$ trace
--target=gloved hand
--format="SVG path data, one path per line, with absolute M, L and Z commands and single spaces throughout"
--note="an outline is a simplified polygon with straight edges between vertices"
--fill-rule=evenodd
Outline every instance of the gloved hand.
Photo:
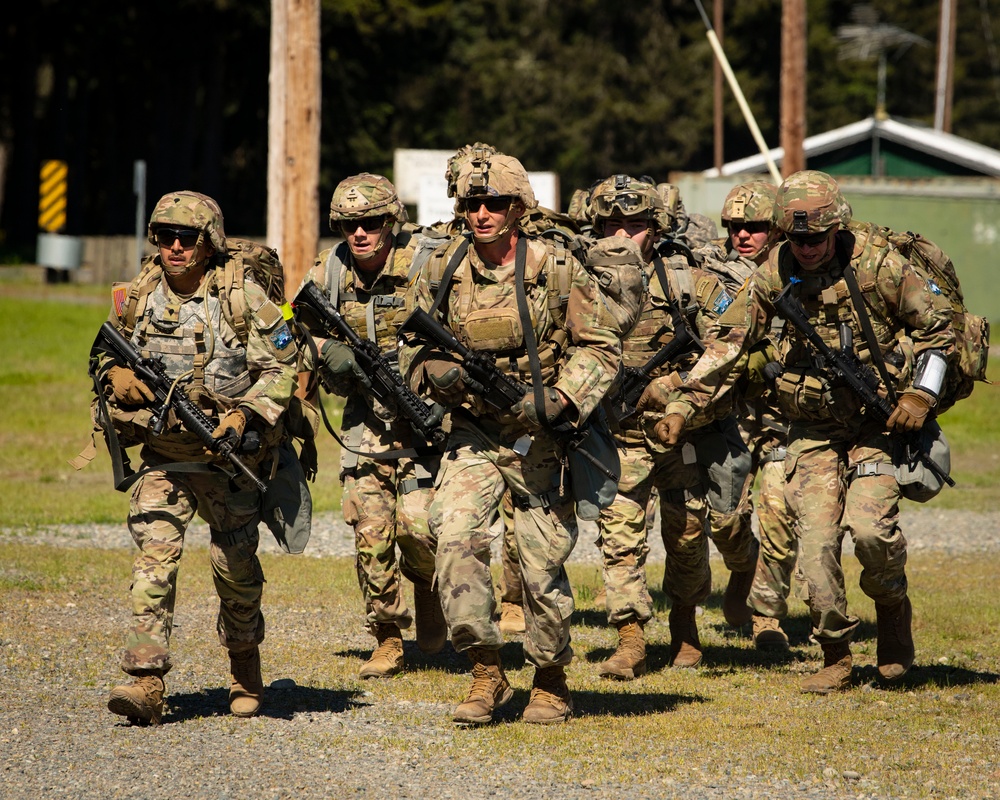
M 430 359 L 424 362 L 423 368 L 429 384 L 428 389 L 433 399 L 446 406 L 456 406 L 462 401 L 465 391 L 465 385 L 463 371 L 460 364 L 453 360 L 447 359 Z
M 330 374 L 335 383 L 339 383 L 344 379 L 352 376 L 366 389 L 371 389 L 371 379 L 357 363 L 352 350 L 349 346 L 335 339 L 328 339 L 322 346 L 320 355 L 324 367 Z
M 677 444 L 683 431 L 686 426 L 686 419 L 680 414 L 673 413 L 665 416 L 655 426 L 654 431 L 660 442 L 668 446 L 672 446 Z
M 121 403 L 137 406 L 143 405 L 154 400 L 155 396 L 153 392 L 145 383 L 138 379 L 135 373 L 130 369 L 115 365 L 107 373 L 107 378 L 110 384 L 114 398 Z
M 675 371 L 668 375 L 654 380 L 648 384 L 637 402 L 636 407 L 638 412 L 660 412 L 664 410 L 671 395 L 681 383 L 680 377 Z
M 238 407 L 229 411 L 220 421 L 218 425 L 212 433 L 213 439 L 222 439 L 228 436 L 230 431 L 234 431 L 236 440 L 241 438 L 248 422 L 248 411 Z
M 918 389 L 902 392 L 898 397 L 897 404 L 886 424 L 888 429 L 899 432 L 910 432 L 919 430 L 923 425 L 930 410 L 933 406 L 935 401 L 930 394 Z
M 540 413 L 535 404 L 534 392 L 529 391 L 522 400 L 510 410 L 517 412 L 517 421 L 532 430 L 536 430 L 542 427 L 546 422 L 551 423 L 555 421 L 568 406 L 569 402 L 563 393 L 553 387 L 548 387 L 543 390 L 544 400 L 544 407 Z

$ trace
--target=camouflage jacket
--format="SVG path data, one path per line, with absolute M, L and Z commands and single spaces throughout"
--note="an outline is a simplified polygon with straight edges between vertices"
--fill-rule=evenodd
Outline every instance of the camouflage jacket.
M 253 425 L 263 423 L 272 429 L 264 435 L 265 443 L 280 433 L 277 427 L 296 387 L 297 347 L 280 309 L 268 299 L 265 290 L 248 279 L 244 285 L 247 314 L 247 340 L 245 344 L 225 317 L 218 291 L 216 269 L 208 270 L 202 288 L 191 297 L 180 297 L 171 290 L 166 280 L 161 280 L 151 293 L 131 335 L 131 342 L 142 354 L 161 357 L 168 377 L 178 380 L 189 397 L 213 420 L 238 406 L 254 412 Z M 119 409 L 111 399 L 111 411 L 116 424 L 122 423 L 126 440 L 139 440 L 167 459 L 211 460 L 197 435 L 187 431 L 173 416 L 163 433 L 155 436 L 148 429 L 149 409 Z M 110 320 L 123 329 L 124 321 L 113 308 Z
M 955 348 L 948 307 L 924 280 L 896 250 L 883 251 L 878 259 L 865 258 L 865 240 L 843 229 L 838 234 L 835 256 L 828 264 L 811 271 L 800 270 L 787 243 L 775 248 L 719 320 L 718 330 L 685 383 L 667 405 L 666 413 L 679 413 L 695 425 L 703 421 L 702 414 L 731 390 L 738 377 L 740 359 L 768 334 L 775 311 L 773 301 L 793 276 L 801 280 L 791 289 L 809 314 L 810 320 L 831 347 L 840 347 L 840 323 L 846 323 L 852 331 L 855 350 L 864 364 L 872 361 L 843 273 L 847 262 L 854 268 L 885 364 L 900 391 L 910 384 L 912 360 L 926 349 L 937 349 L 950 358 Z M 827 429 L 827 433 L 855 429 L 861 424 L 860 404 L 845 386 L 838 386 L 803 336 L 787 323 L 777 349 L 782 372 L 778 380 L 778 403 L 784 418 Z
M 569 252 L 546 239 L 527 238 L 525 289 L 533 325 L 543 383 L 561 390 L 571 402 L 570 416 L 581 424 L 597 406 L 618 373 L 621 362 L 621 347 L 614 320 L 604 300 L 597 282 Z M 439 318 L 469 349 L 489 351 L 502 371 L 530 387 L 531 367 L 524 344 L 515 297 L 514 264 L 500 266 L 485 262 L 471 245 L 457 268 L 438 313 Z M 415 392 L 427 393 L 424 362 L 441 354 L 415 338 L 400 350 L 400 367 Z M 467 391 L 460 406 L 468 416 L 490 419 L 502 425 L 512 440 L 528 430 L 516 430 L 515 415 L 485 406 L 473 392 Z M 429 310 L 435 302 L 430 271 L 435 261 L 433 256 L 412 286 L 407 298 L 408 307 Z M 555 280 L 557 251 L 568 269 L 569 290 L 564 309 L 552 306 L 547 282 Z

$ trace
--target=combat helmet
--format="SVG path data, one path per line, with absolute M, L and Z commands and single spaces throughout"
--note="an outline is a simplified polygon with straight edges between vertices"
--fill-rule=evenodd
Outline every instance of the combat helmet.
M 639 216 L 650 221 L 657 233 L 665 233 L 669 228 L 665 204 L 652 179 L 647 176 L 635 178 L 625 174 L 617 174 L 600 181 L 591 191 L 589 207 L 594 229 L 599 234 L 603 235 L 605 222 L 612 217 L 632 217 Z
M 165 194 L 157 203 L 151 215 L 147 230 L 148 241 L 153 245 L 157 244 L 155 236 L 156 229 L 162 226 L 197 230 L 203 233 L 217 253 L 224 253 L 226 249 L 226 240 L 223 215 L 219 204 L 209 196 L 197 192 L 184 190 Z
M 339 223 L 373 217 L 389 217 L 395 220 L 405 220 L 405 210 L 400 202 L 394 185 L 384 176 L 368 173 L 363 173 L 343 179 L 335 189 L 331 199 L 329 220 L 331 229 L 339 233 Z
M 462 167 L 466 162 L 474 160 L 484 160 L 490 156 L 500 154 L 499 150 L 491 145 L 481 142 L 464 145 L 447 161 L 445 176 L 448 197 L 456 197 L 458 177 Z
M 835 179 L 824 172 L 813 170 L 803 170 L 790 175 L 777 190 L 774 211 L 774 222 L 785 234 L 800 235 L 824 232 L 838 225 L 845 226 L 850 222 L 852 215 L 851 207 L 844 197 Z
M 520 201 L 526 210 L 537 206 L 537 202 L 526 171 L 520 161 L 515 157 L 499 153 L 470 158 L 461 165 L 456 183 L 456 195 L 459 201 L 475 197 L 510 197 Z
M 776 194 L 776 186 L 761 179 L 740 184 L 732 188 L 725 199 L 721 214 L 721 219 L 724 225 L 728 226 L 730 222 L 744 223 L 753 222 L 763 222 L 772 223 Z

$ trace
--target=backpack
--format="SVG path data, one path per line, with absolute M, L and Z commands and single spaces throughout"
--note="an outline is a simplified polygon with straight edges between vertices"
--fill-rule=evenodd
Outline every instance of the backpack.
M 952 325 L 956 339 L 957 360 L 949 364 L 937 410 L 938 414 L 944 413 L 957 402 L 970 396 L 977 382 L 991 383 L 986 377 L 989 349 L 990 327 L 988 320 L 969 311 L 964 302 L 964 297 L 953 261 L 936 244 L 917 233 L 909 232 L 897 232 L 888 228 L 859 223 L 877 235 L 869 238 L 886 241 L 893 246 L 912 264 L 917 266 L 930 281 L 932 290 L 936 289 L 948 299 L 952 307 Z

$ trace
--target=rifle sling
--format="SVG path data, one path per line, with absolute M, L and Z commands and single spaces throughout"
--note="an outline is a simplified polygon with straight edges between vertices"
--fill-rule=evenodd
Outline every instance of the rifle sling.
M 881 350 L 873 329 L 857 279 L 852 266 L 848 263 L 844 269 L 844 275 L 869 351 L 872 362 L 876 365 L 881 379 L 886 388 L 889 401 L 894 405 L 897 401 L 894 387 L 887 372 Z

